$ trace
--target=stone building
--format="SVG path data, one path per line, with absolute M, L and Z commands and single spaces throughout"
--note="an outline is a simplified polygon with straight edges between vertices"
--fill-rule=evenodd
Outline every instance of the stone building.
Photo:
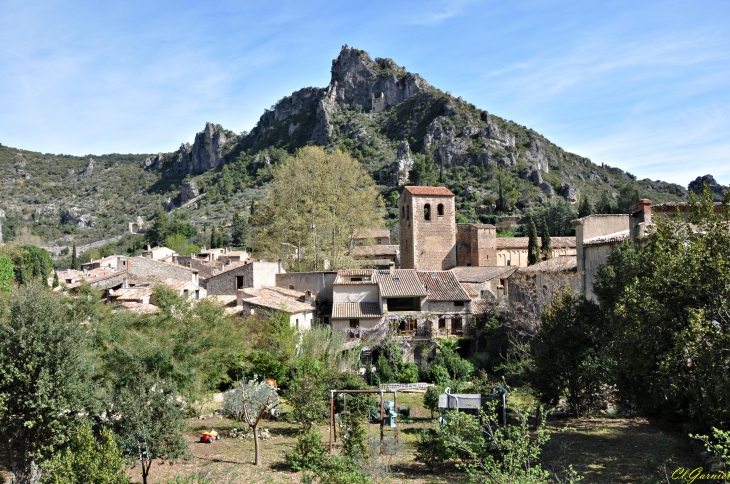
M 355 246 L 366 245 L 390 245 L 390 231 L 387 229 L 368 229 L 355 232 L 353 239 Z
M 505 267 L 496 266 L 492 267 L 457 267 L 452 270 L 461 284 L 470 293 L 472 300 L 476 299 L 491 300 L 498 300 L 509 295 L 509 278 L 517 269 L 517 267 Z M 470 291 L 474 291 L 473 295 Z
M 445 187 L 406 186 L 401 195 L 399 203 L 401 240 L 400 245 L 401 268 L 414 268 L 418 270 L 447 270 L 454 267 L 517 266 L 527 266 L 528 237 L 508 238 L 497 238 L 495 226 L 487 224 L 456 224 L 455 218 L 454 194 Z M 576 241 L 574 237 L 551 237 L 553 257 L 576 255 Z
M 434 270 L 448 270 L 457 265 L 456 256 L 456 232 L 454 195 L 451 191 L 444 187 L 406 186 L 401 194 L 399 202 L 400 220 L 400 241 L 401 267 L 405 269 Z
M 528 253 L 529 237 L 512 237 L 508 238 L 496 238 L 496 265 L 501 266 L 513 266 L 528 267 Z M 576 256 L 576 237 L 551 237 L 552 257 L 572 256 Z M 541 246 L 542 238 L 538 236 L 538 245 Z
M 242 262 L 232 263 L 228 266 L 224 266 L 222 271 L 208 278 L 205 282 L 206 289 L 209 295 L 236 295 L 239 289 L 249 288 L 258 289 L 267 286 L 276 286 L 276 275 L 285 272 L 280 262 L 272 262 L 259 261 L 255 262 Z
M 637 201 L 637 211 L 630 214 L 597 214 L 584 217 L 570 222 L 576 227 L 577 272 L 580 276 L 580 289 L 587 297 L 595 300 L 595 295 L 592 291 L 598 268 L 607 262 L 608 257 L 615 247 L 626 240 L 644 236 L 652 222 L 652 202 L 646 199 Z M 664 210 L 663 204 L 656 207 L 660 211 L 675 211 L 673 210 Z
M 311 329 L 315 321 L 316 297 L 309 291 L 302 293 L 298 291 L 277 287 L 264 287 L 260 288 L 245 288 L 237 291 L 237 305 L 242 308 L 241 316 L 245 317 L 250 315 L 254 316 L 261 311 L 268 312 L 282 311 L 288 314 L 291 327 L 302 331 Z

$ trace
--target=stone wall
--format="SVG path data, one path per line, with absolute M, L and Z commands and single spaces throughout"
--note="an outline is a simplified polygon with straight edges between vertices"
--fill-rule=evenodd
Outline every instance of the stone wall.
M 497 265 L 496 229 L 493 225 L 485 224 L 456 224 L 457 231 L 456 242 L 456 254 L 458 266 L 492 266 Z
M 206 287 L 209 295 L 236 295 L 239 288 L 251 288 L 258 289 L 262 287 L 276 286 L 276 275 L 282 270 L 277 262 L 252 262 L 226 271 L 211 277 L 207 280 Z M 237 282 L 239 277 L 243 277 L 243 285 L 238 286 Z
M 311 291 L 316 296 L 319 301 L 325 300 L 332 301 L 333 293 L 333 284 L 337 276 L 337 272 L 291 272 L 289 273 L 280 273 L 275 275 L 275 286 L 294 290 L 301 292 Z
M 370 302 L 376 302 L 380 304 L 379 292 L 377 284 L 354 284 L 350 285 L 338 285 L 333 288 L 333 303 L 347 303 Z
M 401 235 L 401 268 L 424 270 L 447 270 L 456 266 L 456 232 L 454 200 L 453 196 L 432 196 L 412 195 L 408 190 L 404 190 L 400 198 L 399 209 L 401 213 L 400 231 Z M 424 208 L 428 204 L 430 209 L 430 220 L 425 219 Z M 443 216 L 438 215 L 438 205 L 443 204 Z

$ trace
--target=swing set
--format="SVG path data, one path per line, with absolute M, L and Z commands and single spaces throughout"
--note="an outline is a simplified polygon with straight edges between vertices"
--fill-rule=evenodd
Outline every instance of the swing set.
M 335 427 L 335 394 L 345 395 L 350 394 L 380 394 L 380 437 L 381 443 L 384 439 L 384 429 L 386 417 L 384 403 L 384 394 L 393 394 L 393 405 L 395 415 L 388 415 L 393 418 L 394 437 L 397 444 L 398 440 L 397 408 L 397 391 L 389 390 L 330 390 L 330 422 L 329 445 L 329 453 L 332 454 L 333 450 L 333 444 L 337 439 Z

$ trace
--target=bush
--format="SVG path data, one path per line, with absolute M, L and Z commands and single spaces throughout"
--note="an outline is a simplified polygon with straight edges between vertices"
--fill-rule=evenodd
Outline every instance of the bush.
M 431 418 L 433 418 L 433 414 L 438 408 L 438 400 L 440 392 L 439 387 L 435 386 L 429 386 L 424 395 L 423 401 L 424 407 L 431 411 Z
M 308 430 L 304 431 L 298 436 L 295 448 L 285 454 L 285 461 L 294 471 L 311 470 L 315 471 L 324 467 L 324 462 L 326 451 L 320 432 L 317 428 L 311 427 Z
M 447 386 L 450 380 L 450 376 L 448 370 L 443 366 L 438 364 L 434 364 L 431 368 L 431 374 L 434 385 L 435 384 L 438 386 Z
M 399 375 L 399 379 L 400 383 L 417 383 L 419 380 L 419 370 L 417 366 L 413 363 L 405 363 L 403 366 Z

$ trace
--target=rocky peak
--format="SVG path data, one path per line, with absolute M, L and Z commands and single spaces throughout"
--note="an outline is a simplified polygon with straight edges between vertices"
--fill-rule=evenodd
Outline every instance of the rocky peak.
M 383 109 L 408 99 L 429 85 L 416 74 L 408 73 L 403 67 L 399 66 L 391 59 L 377 59 L 373 61 L 366 51 L 344 45 L 338 57 L 332 63 L 330 88 L 334 94 L 334 98 L 342 109 L 350 105 L 359 105 L 366 111 L 373 111 L 373 98 L 379 98 L 384 97 Z
M 227 140 L 225 133 L 216 125 L 207 121 L 203 131 L 196 134 L 192 147 L 184 142 L 174 156 L 174 162 L 178 171 L 185 173 L 199 174 L 219 166 L 224 163 L 223 152 L 223 148 Z M 144 161 L 145 164 L 149 163 L 150 168 L 160 165 L 161 160 L 161 156 L 156 157 Z
M 80 176 L 85 176 L 87 177 L 92 176 L 94 168 L 94 160 L 91 158 L 89 158 L 86 168 L 79 173 Z

